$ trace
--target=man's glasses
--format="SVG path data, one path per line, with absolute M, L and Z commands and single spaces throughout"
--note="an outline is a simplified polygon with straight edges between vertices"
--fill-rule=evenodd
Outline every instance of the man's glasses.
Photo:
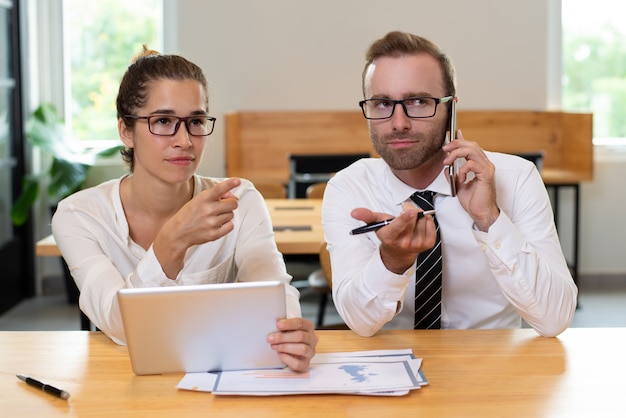
M 435 116 L 438 103 L 446 103 L 453 99 L 453 95 L 441 98 L 425 97 L 414 97 L 401 100 L 395 100 L 384 98 L 363 100 L 358 103 L 361 108 L 366 119 L 371 119 L 375 120 L 391 118 L 395 110 L 396 105 L 400 104 L 402 107 L 406 116 L 410 118 L 429 118 Z
M 185 117 L 180 117 L 169 115 L 157 115 L 145 116 L 125 115 L 126 118 L 134 119 L 138 120 L 143 119 L 147 120 L 149 130 L 152 134 L 162 136 L 172 136 L 176 134 L 182 122 L 184 122 L 188 133 L 192 136 L 209 136 L 213 131 L 216 118 L 206 115 L 197 115 Z

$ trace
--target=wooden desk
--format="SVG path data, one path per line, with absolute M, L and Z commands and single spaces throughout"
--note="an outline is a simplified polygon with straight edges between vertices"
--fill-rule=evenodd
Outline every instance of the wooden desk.
M 61 256 L 61 253 L 54 239 L 53 235 L 48 235 L 36 243 L 35 252 L 37 256 Z
M 321 199 L 267 199 L 266 201 L 275 229 L 275 238 L 279 251 L 284 254 L 318 254 L 324 238 L 321 222 Z M 53 236 L 49 235 L 36 243 L 36 256 L 61 256 Z M 306 227 L 311 229 L 303 230 L 298 230 L 299 227 Z
M 282 416 L 419 417 L 596 417 L 623 417 L 626 410 L 626 401 L 623 395 L 623 378 L 626 373 L 626 361 L 623 354 L 626 343 L 626 329 L 568 329 L 558 338 L 540 338 L 533 330 L 387 331 L 370 338 L 359 337 L 350 331 L 319 331 L 318 352 L 412 348 L 416 355 L 423 358 L 423 370 L 431 384 L 404 397 L 391 398 L 344 395 L 300 395 L 276 397 L 229 397 L 175 389 L 183 374 L 138 377 L 132 373 L 126 347 L 116 345 L 101 333 L 80 331 L 38 332 L 0 332 L 0 409 L 4 416 L 142 416 L 278 417 Z M 72 396 L 67 402 L 27 386 L 15 377 L 20 372 L 66 389 Z
M 266 199 L 266 203 L 268 207 L 274 228 L 275 240 L 279 251 L 284 254 L 318 254 L 321 246 L 324 240 L 324 235 L 321 222 L 321 213 L 322 199 Z M 298 230 L 299 227 L 308 228 L 304 230 Z

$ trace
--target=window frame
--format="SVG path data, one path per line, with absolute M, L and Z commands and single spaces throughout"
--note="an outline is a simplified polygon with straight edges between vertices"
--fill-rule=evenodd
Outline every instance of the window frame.
M 64 0 L 29 0 L 27 4 L 26 20 L 37 23 L 28 25 L 28 33 L 26 37 L 25 48 L 27 60 L 30 64 L 25 67 L 28 81 L 26 107 L 33 109 L 40 103 L 49 102 L 56 107 L 60 115 L 65 121 L 68 131 L 71 131 L 71 113 L 68 108 L 70 102 L 71 87 L 66 81 L 66 69 L 69 64 L 69 57 L 65 52 L 67 48 L 64 32 Z M 176 0 L 162 0 L 162 13 L 160 23 L 162 34 L 162 44 L 155 47 L 166 53 L 176 48 L 176 39 L 170 35 L 176 31 Z M 75 146 L 80 147 L 91 147 L 102 148 L 107 147 L 120 139 L 116 137 L 108 139 L 93 139 L 75 140 Z

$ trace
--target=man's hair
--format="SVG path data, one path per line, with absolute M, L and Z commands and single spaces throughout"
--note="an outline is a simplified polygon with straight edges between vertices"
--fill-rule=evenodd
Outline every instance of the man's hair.
M 436 44 L 425 38 L 409 33 L 397 31 L 391 31 L 382 38 L 376 41 L 371 45 L 366 54 L 366 61 L 362 75 L 362 88 L 365 99 L 365 79 L 368 68 L 376 59 L 383 57 L 399 57 L 407 55 L 413 55 L 425 53 L 436 59 L 439 63 L 442 71 L 445 95 L 456 96 L 456 80 L 454 67 L 449 57 Z

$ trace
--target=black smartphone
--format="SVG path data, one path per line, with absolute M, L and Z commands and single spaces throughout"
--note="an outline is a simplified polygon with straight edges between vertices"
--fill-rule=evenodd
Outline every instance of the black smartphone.
M 450 103 L 450 109 L 449 128 L 448 132 L 446 136 L 446 143 L 456 139 L 457 123 L 456 106 L 456 102 L 453 98 Z M 458 162 L 458 158 L 455 162 L 448 167 L 449 173 L 449 178 L 451 189 L 451 194 L 454 198 L 457 193 L 457 184 Z

